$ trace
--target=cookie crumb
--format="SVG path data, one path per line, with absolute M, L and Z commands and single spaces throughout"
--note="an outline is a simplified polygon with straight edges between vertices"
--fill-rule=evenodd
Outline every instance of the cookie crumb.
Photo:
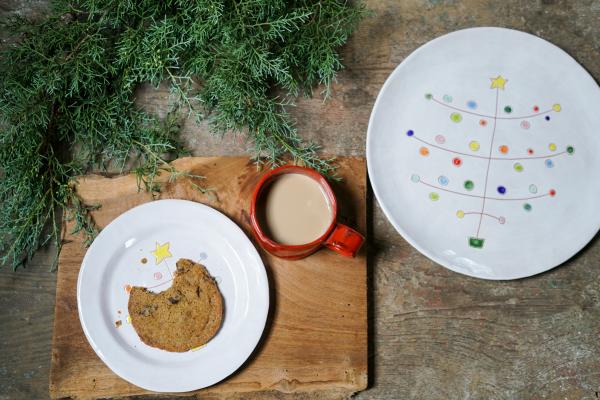
M 146 264 L 148 260 L 147 259 L 146 257 L 145 257 L 141 259 L 141 263 L 144 264 Z
M 115 323 L 116 328 L 118 328 L 122 325 L 122 321 L 121 320 L 117 320 Z

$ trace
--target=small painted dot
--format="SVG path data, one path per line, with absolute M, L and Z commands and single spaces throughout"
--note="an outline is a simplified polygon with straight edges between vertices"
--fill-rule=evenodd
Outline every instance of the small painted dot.
M 469 148 L 473 151 L 478 151 L 480 149 L 480 145 L 478 141 L 474 140 L 469 143 Z
M 551 117 L 550 119 L 550 116 L 545 116 L 545 120 L 548 121 L 550 121 Z
M 557 147 L 555 143 L 550 143 L 548 147 L 550 151 L 556 151 Z
M 423 156 L 427 156 L 429 155 L 429 151 L 427 147 L 422 147 L 419 149 L 419 153 Z
M 409 130 L 405 133 L 408 134 L 406 135 L 410 137 L 414 135 L 414 131 L 413 130 Z
M 499 146 L 499 152 L 503 154 L 507 154 L 509 150 L 508 146 L 504 145 L 500 145 L 502 146 Z
M 446 95 L 443 96 L 443 101 L 447 103 L 451 103 L 453 100 L 452 96 L 446 94 Z
M 520 125 L 522 129 L 526 129 L 526 130 L 530 128 L 530 124 L 529 121 L 522 121 Z
M 512 111 L 512 107 L 507 105 L 507 106 L 504 107 L 504 112 L 510 114 Z
M 450 114 L 450 118 L 453 122 L 458 123 L 462 121 L 462 115 L 459 113 L 455 113 L 457 112 Z
M 427 100 L 431 100 L 433 97 L 434 96 L 430 93 L 426 93 L 425 96 L 425 97 Z
M 411 181 L 415 183 L 417 183 L 421 180 L 420 179 L 419 175 L 415 174 L 414 173 L 411 177 Z
M 553 197 L 556 195 L 556 191 L 553 189 L 552 188 L 549 192 L 549 195 Z
M 466 180 L 464 183 L 464 188 L 467 190 L 473 190 L 474 186 L 474 185 L 473 181 L 469 180 Z
M 528 147 L 527 152 L 529 155 L 533 155 L 534 154 L 534 150 L 531 148 L 529 148 Z
M 461 166 L 462 162 L 462 160 L 458 157 L 454 157 L 452 161 L 453 165 L 457 166 L 457 167 Z
M 503 186 L 498 186 L 497 189 L 498 193 L 503 194 L 507 193 L 506 192 L 506 188 Z
M 506 220 L 505 217 L 502 216 L 498 218 L 498 222 L 501 224 L 505 224 Z
M 552 109 L 556 112 L 560 112 L 561 110 L 561 105 L 559 104 L 554 104 L 552 107 Z
M 523 168 L 522 164 L 518 163 L 515 163 L 513 167 L 515 171 L 520 172 L 522 172 L 524 168 Z
M 435 192 L 431 192 L 429 195 L 429 199 L 433 201 L 435 201 L 439 200 L 439 194 Z
M 449 181 L 447 177 L 442 175 L 438 177 L 438 183 L 443 186 L 444 186 L 448 185 Z
M 552 160 L 551 159 L 547 159 L 545 162 L 546 167 L 550 168 L 554 167 L 554 164 Z
M 530 184 L 529 188 L 529 192 L 533 194 L 536 194 L 538 190 L 537 186 L 534 184 Z
M 529 212 L 533 209 L 532 208 L 531 204 L 527 203 L 526 202 L 523 206 L 524 210 L 528 212 Z
M 487 125 L 487 121 L 483 119 L 482 118 L 479 122 L 480 126 L 486 127 L 485 126 Z
M 161 277 L 163 277 L 161 272 L 155 272 L 153 276 L 154 276 L 154 279 L 159 280 L 163 278 Z
M 439 144 L 444 144 L 445 142 L 445 137 L 442 135 L 438 135 L 435 137 L 435 141 Z
M 572 155 L 573 154 L 575 150 L 573 146 L 567 146 L 566 150 L 568 154 Z
M 537 113 L 538 111 L 539 113 L 539 106 L 535 105 L 533 108 L 533 111 Z
M 464 211 L 460 210 L 459 210 L 456 212 L 456 216 L 461 219 L 463 218 L 465 214 L 464 215 Z
M 467 102 L 467 107 L 471 109 L 476 109 L 477 107 L 477 103 L 475 101 L 471 100 Z

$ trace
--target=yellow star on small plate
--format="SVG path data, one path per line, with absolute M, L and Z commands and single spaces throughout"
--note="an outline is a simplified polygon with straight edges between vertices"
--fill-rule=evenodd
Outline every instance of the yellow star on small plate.
M 498 77 L 494 78 L 490 78 L 491 82 L 491 89 L 497 88 L 495 89 L 500 89 L 504 90 L 505 83 L 509 81 L 507 80 L 500 75 Z
M 156 248 L 152 253 L 155 257 L 156 261 L 156 265 L 160 264 L 165 258 L 172 257 L 172 255 L 169 250 L 170 243 L 168 242 L 161 245 L 157 242 L 156 244 Z

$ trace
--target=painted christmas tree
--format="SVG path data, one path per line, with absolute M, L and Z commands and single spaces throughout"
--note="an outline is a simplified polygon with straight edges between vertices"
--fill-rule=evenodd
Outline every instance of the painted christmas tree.
M 465 180 L 459 190 L 449 188 L 449 179 L 444 175 L 438 176 L 437 181 L 421 177 L 417 174 L 412 174 L 411 179 L 414 183 L 426 186 L 433 190 L 428 194 L 431 201 L 437 201 L 440 197 L 439 192 L 445 192 L 457 196 L 463 196 L 480 199 L 481 206 L 473 210 L 456 210 L 456 217 L 460 219 L 473 218 L 473 234 L 467 238 L 468 245 L 474 248 L 483 249 L 485 242 L 483 223 L 487 218 L 503 225 L 507 222 L 504 216 L 490 214 L 486 209 L 490 202 L 500 201 L 507 202 L 507 207 L 518 203 L 526 213 L 534 210 L 531 202 L 537 199 L 557 196 L 555 188 L 541 192 L 535 184 L 528 184 L 528 196 L 510 197 L 509 188 L 501 184 L 493 188 L 489 186 L 489 173 L 493 163 L 510 161 L 515 172 L 519 173 L 524 171 L 527 162 L 543 162 L 547 168 L 554 168 L 554 158 L 574 154 L 575 148 L 568 144 L 560 150 L 556 143 L 549 143 L 544 154 L 537 154 L 533 148 L 527 148 L 522 156 L 511 156 L 509 147 L 501 142 L 496 135 L 499 125 L 509 120 L 518 122 L 521 129 L 528 130 L 535 119 L 550 121 L 553 113 L 561 112 L 561 104 L 555 104 L 543 109 L 537 105 L 533 105 L 530 112 L 520 116 L 514 116 L 512 107 L 501 103 L 501 95 L 509 81 L 500 75 L 491 79 L 490 88 L 495 98 L 495 108 L 493 113 L 484 113 L 478 109 L 478 102 L 471 100 L 466 102 L 466 108 L 453 106 L 453 97 L 446 95 L 439 98 L 429 93 L 424 97 L 437 106 L 448 108 L 450 123 L 458 123 L 467 118 L 473 118 L 481 127 L 491 127 L 489 148 L 482 148 L 478 140 L 471 140 L 466 149 L 454 149 L 445 147 L 446 138 L 440 134 L 430 140 L 427 133 L 418 134 L 412 130 L 407 130 L 406 135 L 420 144 L 418 151 L 421 156 L 427 157 L 434 152 L 440 152 L 440 156 L 447 157 L 453 167 L 462 167 L 463 159 L 474 158 L 483 160 L 486 169 L 483 182 L 480 182 L 482 190 L 474 191 L 476 184 L 471 180 Z

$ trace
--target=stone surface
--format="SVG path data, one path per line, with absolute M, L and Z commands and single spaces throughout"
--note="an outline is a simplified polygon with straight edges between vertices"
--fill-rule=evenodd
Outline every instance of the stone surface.
M 358 399 L 451 398 L 498 399 L 599 399 L 600 395 L 600 245 L 596 239 L 573 259 L 552 271 L 532 278 L 507 282 L 487 282 L 461 276 L 441 268 L 419 254 L 396 233 L 373 200 L 370 211 L 370 249 L 371 388 L 358 395 Z M 475 26 L 501 26 L 523 30 L 540 36 L 562 47 L 583 65 L 596 79 L 600 79 L 600 2 L 596 0 L 508 0 L 500 2 L 489 0 L 373 0 L 366 2 L 376 13 L 364 22 L 342 52 L 347 69 L 340 74 L 331 99 L 325 103 L 319 97 L 298 100 L 294 112 L 301 134 L 322 144 L 328 154 L 363 155 L 368 118 L 377 92 L 392 69 L 417 47 L 437 36 L 458 29 Z M 0 275 L 0 400 L 40 398 L 47 397 L 55 275 L 47 271 L 52 256 L 50 251 L 40 254 L 29 268 L 15 273 L 3 269 Z M 188 123 L 184 137 L 196 155 L 242 154 L 247 146 L 241 137 L 212 138 L 204 127 Z M 29 13 L 45 9 L 44 1 L 10 0 L 0 5 L 0 14 L 18 11 Z M 141 88 L 139 101 L 156 110 L 165 109 L 164 92 Z M 267 398 L 284 397 L 275 393 Z

